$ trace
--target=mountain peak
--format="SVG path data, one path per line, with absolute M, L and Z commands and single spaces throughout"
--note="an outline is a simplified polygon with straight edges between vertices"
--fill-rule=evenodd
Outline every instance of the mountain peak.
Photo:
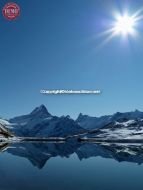
M 51 116 L 51 114 L 50 114 L 45 106 L 46 105 L 41 104 L 43 105 L 39 105 L 41 106 L 35 108 L 30 114 L 32 115 L 43 114 L 49 116 Z
M 82 117 L 84 115 L 81 113 L 80 112 L 78 117 Z
M 83 115 L 85 114 L 80 113 L 77 118 L 76 121 L 78 122 L 89 117 L 88 115 Z
M 137 109 L 135 109 L 136 114 L 137 113 L 140 113 L 141 111 Z
M 84 115 L 81 113 L 80 112 L 77 118 L 77 120 L 80 120 Z

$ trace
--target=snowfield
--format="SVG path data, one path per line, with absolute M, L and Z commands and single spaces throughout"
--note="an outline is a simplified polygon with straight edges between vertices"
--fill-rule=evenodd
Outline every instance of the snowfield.
M 126 122 L 115 122 L 115 123 L 99 130 L 99 133 L 94 137 L 109 139 L 139 139 L 143 140 L 143 124 L 141 120 L 140 121 L 130 120 Z

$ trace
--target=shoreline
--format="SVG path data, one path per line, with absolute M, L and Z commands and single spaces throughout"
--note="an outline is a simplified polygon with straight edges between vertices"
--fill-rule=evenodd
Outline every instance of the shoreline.
M 42 137 L 44 138 L 40 137 L 13 137 L 15 138 L 4 139 L 0 139 L 0 143 L 12 143 L 16 142 L 14 143 L 21 142 L 43 142 L 64 143 L 70 141 L 71 139 L 78 142 L 84 143 L 88 142 L 86 143 L 105 143 L 103 142 L 108 143 L 143 143 L 143 139 L 106 139 L 94 138 L 90 138 L 72 137 L 68 138 L 70 137 Z

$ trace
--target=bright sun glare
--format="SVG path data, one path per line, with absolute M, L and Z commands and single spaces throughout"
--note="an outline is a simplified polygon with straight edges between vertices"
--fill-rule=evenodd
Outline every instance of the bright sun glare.
M 118 17 L 116 22 L 115 25 L 114 30 L 116 34 L 120 34 L 120 33 L 124 35 L 131 34 L 132 34 L 134 30 L 135 22 L 136 22 L 134 18 L 127 15 L 123 16 L 120 16 Z
M 139 21 L 142 20 L 143 20 L 143 7 L 132 14 L 130 16 L 129 11 L 122 12 L 114 11 L 114 18 L 111 22 L 108 22 L 109 26 L 109 28 L 101 33 L 100 34 L 101 37 L 105 36 L 105 38 L 100 44 L 98 47 L 99 48 L 103 47 L 105 45 L 111 41 L 114 37 L 119 36 L 123 37 L 122 39 L 126 44 L 132 38 L 130 37 L 137 38 L 138 38 L 140 33 L 139 32 L 138 28 L 139 26 Z

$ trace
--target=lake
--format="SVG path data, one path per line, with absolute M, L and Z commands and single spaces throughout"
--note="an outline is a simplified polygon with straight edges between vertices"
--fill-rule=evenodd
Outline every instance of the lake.
M 1 149 L 0 156 L 0 190 L 116 190 L 143 190 L 143 144 L 110 144 L 104 143 L 100 144 L 84 143 L 73 141 L 65 143 L 44 143 L 40 142 L 16 143 L 11 144 L 1 143 L 0 148 Z

